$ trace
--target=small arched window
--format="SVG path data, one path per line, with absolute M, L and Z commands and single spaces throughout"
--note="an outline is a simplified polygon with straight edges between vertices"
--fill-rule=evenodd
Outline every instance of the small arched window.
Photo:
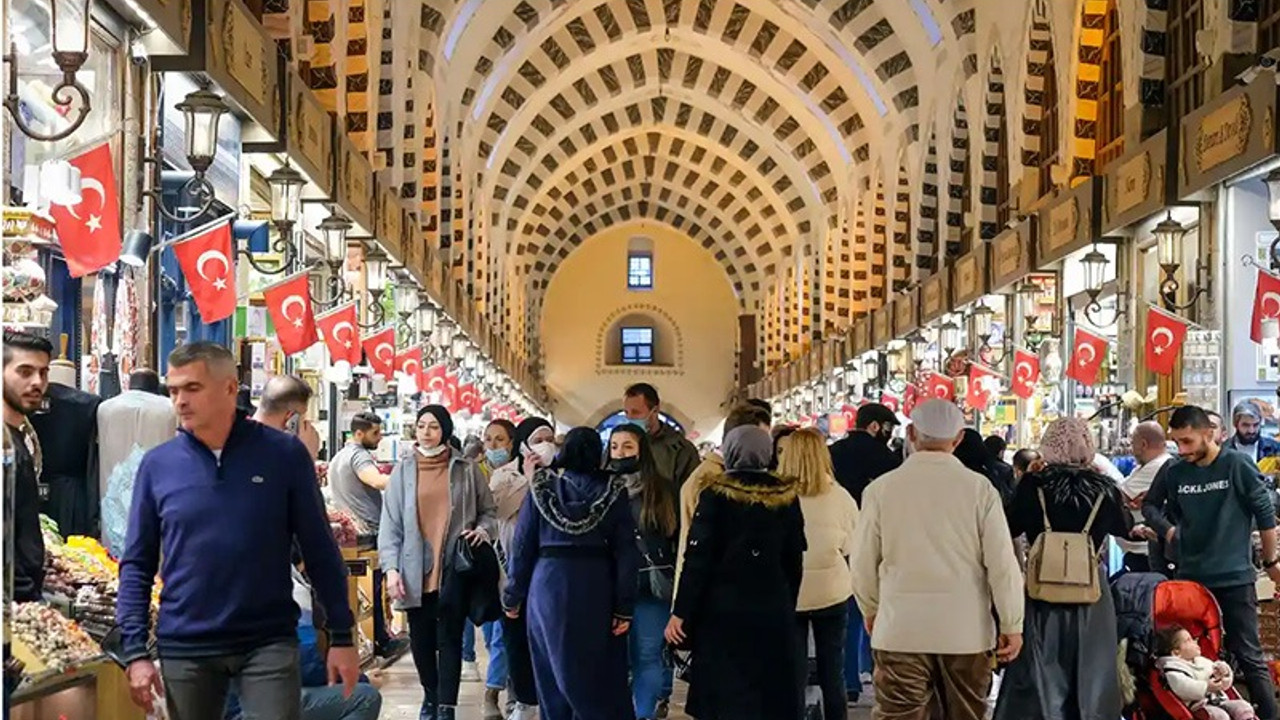
M 654 259 L 652 242 L 649 238 L 638 237 L 629 239 L 627 258 L 627 286 L 629 290 L 650 290 L 654 287 L 653 270 Z
M 656 314 L 638 310 L 626 313 L 612 320 L 604 335 L 603 342 L 604 364 L 613 366 L 644 365 L 667 367 L 675 367 L 679 341 L 676 330 L 666 318 Z

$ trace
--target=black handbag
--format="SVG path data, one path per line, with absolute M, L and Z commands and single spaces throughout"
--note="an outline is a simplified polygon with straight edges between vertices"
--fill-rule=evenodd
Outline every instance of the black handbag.
M 472 573 L 475 567 L 475 561 L 471 544 L 461 537 L 455 543 L 455 556 L 452 569 L 455 574 L 460 575 L 468 575 Z
M 674 564 L 660 564 L 654 561 L 638 529 L 635 534 L 637 545 L 645 562 L 645 566 L 640 571 L 648 584 L 648 591 L 652 597 L 669 603 L 674 597 Z

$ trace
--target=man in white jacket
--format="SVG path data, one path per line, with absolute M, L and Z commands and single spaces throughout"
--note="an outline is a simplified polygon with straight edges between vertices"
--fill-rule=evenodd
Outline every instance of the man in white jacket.
M 899 468 L 882 476 L 865 491 L 852 560 L 855 596 L 871 633 L 875 664 L 876 720 L 921 717 L 939 703 L 947 720 L 980 720 L 985 716 L 993 669 L 992 649 L 1000 662 L 1011 662 L 1021 650 L 1024 601 L 1023 582 L 999 495 L 987 478 L 966 469 L 951 453 L 961 440 L 964 420 L 954 403 L 934 399 L 916 406 L 906 433 L 915 450 Z

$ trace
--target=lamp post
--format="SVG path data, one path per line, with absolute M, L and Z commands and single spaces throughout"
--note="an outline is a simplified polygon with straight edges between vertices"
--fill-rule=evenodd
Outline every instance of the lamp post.
M 1195 265 L 1196 283 L 1191 296 L 1185 304 L 1179 304 L 1177 300 L 1181 284 L 1177 274 L 1183 263 L 1183 238 L 1187 230 L 1168 213 L 1166 218 L 1156 225 L 1152 232 L 1157 242 L 1157 259 L 1163 275 L 1159 290 L 1163 306 L 1169 310 L 1181 310 L 1193 307 L 1202 294 L 1209 292 L 1209 288 L 1201 283 L 1202 272 L 1206 270 L 1199 261 Z
M 1277 231 L 1277 237 L 1271 242 L 1268 252 L 1268 264 L 1271 272 L 1280 272 L 1280 166 L 1270 172 L 1264 179 L 1268 194 L 1268 218 Z M 1245 264 L 1251 264 L 1254 260 L 1252 255 L 1245 255 Z
M 165 219 L 177 223 L 186 223 L 208 212 L 216 200 L 214 188 L 205 175 L 213 163 L 217 153 L 218 129 L 222 115 L 230 109 L 219 95 L 203 87 L 190 93 L 174 107 L 183 113 L 186 145 L 186 158 L 194 173 L 179 192 L 201 198 L 199 207 L 181 214 L 169 211 L 163 204 L 161 182 L 163 163 L 160 157 L 160 149 L 156 146 L 153 156 L 143 158 L 144 163 L 152 165 L 152 188 L 143 191 L 143 196 L 150 198 L 158 211 Z
M 374 244 L 366 250 L 364 256 L 364 263 L 366 274 L 366 292 L 369 298 L 368 314 L 372 317 L 369 324 L 360 323 L 361 328 L 368 329 L 379 326 L 387 322 L 386 313 L 381 301 L 386 284 L 387 274 L 390 258 L 378 245 Z
M 10 43 L 10 51 L 2 60 L 9 65 L 8 88 L 3 103 L 16 127 L 26 136 L 39 142 L 55 142 L 69 137 L 81 127 L 91 110 L 91 100 L 88 89 L 77 79 L 77 74 L 87 60 L 91 17 L 90 9 L 92 0 L 53 0 L 49 3 L 50 15 L 50 36 L 52 40 L 52 57 L 63 77 L 50 91 L 50 97 L 59 109 L 68 111 L 75 100 L 79 99 L 79 108 L 74 119 L 62 130 L 49 133 L 39 133 L 33 129 L 25 118 L 19 92 L 17 43 Z
M 939 344 L 943 356 L 940 360 L 940 364 L 944 366 L 954 352 L 961 348 L 963 344 L 962 330 L 952 317 L 948 317 L 939 330 Z
M 1102 327 L 1111 323 L 1100 322 L 1095 315 L 1104 309 L 1099 301 L 1105 282 L 1106 270 L 1111 261 L 1100 251 L 1095 243 L 1090 251 L 1083 256 L 1080 260 L 1084 275 L 1085 292 L 1090 300 L 1084 309 L 1084 317 L 1096 327 Z M 1117 304 L 1112 323 L 1118 321 L 1119 317 L 1124 314 L 1121 303 L 1117 299 Z
M 243 247 L 239 248 L 238 252 L 258 273 L 266 275 L 280 275 L 292 269 L 298 256 L 297 248 L 293 240 L 293 232 L 301 211 L 300 193 L 305 181 L 302 175 L 286 163 L 274 171 L 267 179 L 270 190 L 271 210 L 271 220 L 277 231 L 277 238 L 271 243 L 271 251 L 282 256 L 282 260 L 277 267 L 272 268 L 259 264 L 249 247 L 246 240 Z

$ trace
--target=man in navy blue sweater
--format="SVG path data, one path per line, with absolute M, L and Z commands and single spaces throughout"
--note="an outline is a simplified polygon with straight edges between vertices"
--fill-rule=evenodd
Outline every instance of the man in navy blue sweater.
M 142 708 L 152 713 L 153 693 L 164 698 L 171 720 L 220 720 L 233 683 L 247 717 L 299 720 L 301 684 L 296 627 L 300 611 L 292 598 L 291 549 L 295 540 L 329 619 L 330 648 L 326 664 L 330 684 L 341 679 L 349 695 L 359 678 L 359 658 L 353 643 L 354 616 L 348 603 L 345 567 L 329 527 L 310 454 L 297 438 L 244 418 L 236 410 L 236 363 L 229 350 L 213 343 L 200 342 L 178 347 L 169 357 L 168 387 L 182 427 L 177 437 L 147 452 L 136 475 L 126 546 L 121 559 L 117 611 L 132 698 Z M 163 584 L 156 634 L 158 654 L 163 666 L 163 684 L 147 650 L 152 583 L 158 568 Z

